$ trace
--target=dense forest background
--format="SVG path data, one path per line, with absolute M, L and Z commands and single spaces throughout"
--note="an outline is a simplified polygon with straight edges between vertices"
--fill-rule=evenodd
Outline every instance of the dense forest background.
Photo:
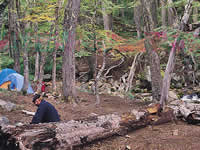
M 122 89 L 124 95 L 137 89 L 146 89 L 152 91 L 153 100 L 160 101 L 163 105 L 168 97 L 169 88 L 173 85 L 175 88 L 187 86 L 195 86 L 199 85 L 199 78 L 200 74 L 199 69 L 199 33 L 200 29 L 199 18 L 199 1 L 195 0 L 122 0 L 39 0 L 35 1 L 15 0 L 0 0 L 0 69 L 8 68 L 12 68 L 24 76 L 24 81 L 23 92 L 27 90 L 29 81 L 38 83 L 37 92 L 41 92 L 42 81 L 47 80 L 52 82 L 52 92 L 58 91 L 56 84 L 58 80 L 62 82 L 62 88 L 59 89 L 63 97 L 67 101 L 72 99 L 75 103 L 77 98 L 75 85 L 77 81 L 82 82 L 86 82 L 93 81 L 91 88 L 96 97 L 96 104 L 100 103 L 99 94 L 100 83 L 113 82 L 117 80 L 123 83 L 123 87 L 119 84 L 117 90 Z M 140 82 L 145 81 L 145 88 L 141 86 L 136 86 L 139 77 Z M 84 65 L 85 61 L 87 65 L 86 70 L 84 70 Z M 151 88 L 146 85 L 149 81 Z M 176 71 L 176 76 L 172 73 Z M 177 61 L 179 65 L 176 66 Z

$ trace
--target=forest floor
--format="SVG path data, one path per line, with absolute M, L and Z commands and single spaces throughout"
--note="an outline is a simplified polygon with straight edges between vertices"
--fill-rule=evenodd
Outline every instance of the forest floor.
M 198 126 L 190 125 L 181 121 L 176 122 L 178 123 L 168 123 L 156 126 L 150 126 L 140 129 L 131 132 L 126 135 L 122 136 L 115 136 L 105 139 L 101 141 L 97 141 L 89 145 L 83 146 L 84 147 L 74 148 L 77 150 L 139 150 L 198 150 L 200 146 L 200 141 L 199 143 L 200 135 L 200 127 Z M 56 99 L 50 98 L 46 98 L 46 100 L 53 104 L 56 108 L 60 115 L 62 120 L 67 120 L 84 118 L 93 114 L 101 115 L 102 114 L 117 113 L 121 114 L 129 111 L 135 108 L 142 108 L 148 105 L 147 102 L 143 102 L 130 100 L 126 101 L 122 98 L 113 96 L 105 95 L 100 95 L 101 103 L 99 106 L 95 106 L 95 96 L 91 94 L 84 92 L 78 92 L 80 103 L 75 107 L 71 104 Z M 23 113 L 21 109 L 25 110 L 35 112 L 37 107 L 33 105 L 32 100 L 32 96 L 23 96 L 18 93 L 6 92 L 0 92 L 0 99 L 5 101 L 9 101 L 16 104 L 17 108 L 9 113 L 1 108 L 0 109 L 0 116 L 4 116 L 8 118 L 11 124 L 15 124 L 20 122 L 24 124 L 29 124 L 32 118 L 33 117 Z

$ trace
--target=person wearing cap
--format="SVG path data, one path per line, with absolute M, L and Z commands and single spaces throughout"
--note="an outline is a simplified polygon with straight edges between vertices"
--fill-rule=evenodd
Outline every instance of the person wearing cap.
M 32 101 L 38 108 L 35 114 L 32 119 L 31 124 L 45 123 L 52 122 L 59 122 L 60 120 L 59 114 L 58 113 L 54 106 L 48 102 L 43 99 L 42 98 L 39 94 L 35 94 Z

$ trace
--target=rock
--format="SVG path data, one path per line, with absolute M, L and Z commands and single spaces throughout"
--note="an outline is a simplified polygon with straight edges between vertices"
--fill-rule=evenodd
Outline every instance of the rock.
M 8 111 L 11 111 L 15 109 L 16 107 L 16 105 L 15 104 L 10 102 L 6 102 L 2 100 L 0 100 L 0 106 Z
M 0 126 L 9 124 L 9 119 L 7 117 L 3 116 L 1 117 L 0 118 Z
M 169 98 L 171 98 L 175 100 L 179 99 L 178 98 L 177 94 L 173 91 L 169 91 L 169 96 L 168 94 Z
M 43 79 L 46 80 L 51 80 L 51 74 L 45 74 L 44 76 L 43 74 Z

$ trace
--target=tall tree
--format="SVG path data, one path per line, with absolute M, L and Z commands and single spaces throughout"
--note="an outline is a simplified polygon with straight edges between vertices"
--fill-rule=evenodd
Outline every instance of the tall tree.
M 162 26 L 167 26 L 167 19 L 166 21 L 167 13 L 167 9 L 165 8 L 166 4 L 166 1 L 164 0 L 159 1 L 161 2 L 161 14 L 162 22 Z
M 142 38 L 142 25 L 143 27 L 141 17 L 142 17 L 143 11 L 142 5 L 140 3 L 138 4 L 134 7 L 134 21 L 136 25 L 137 32 L 137 36 L 139 39 Z
M 13 52 L 14 66 L 14 68 L 19 74 L 20 70 L 20 60 L 19 62 L 20 54 L 20 42 L 18 30 L 17 21 L 16 7 L 14 6 L 16 6 L 16 2 L 15 0 L 11 0 L 10 4 L 9 5 L 9 25 L 10 39 L 9 43 L 11 48 Z
M 55 12 L 55 19 L 54 23 L 55 27 L 55 37 L 54 41 L 55 47 L 53 53 L 53 60 L 52 75 L 52 91 L 56 91 L 56 55 L 58 47 L 59 39 L 58 41 L 59 37 L 59 19 L 58 21 L 59 17 L 59 10 L 61 6 L 60 7 L 61 3 L 61 0 L 58 0 L 56 5 Z
M 150 65 L 151 76 L 152 92 L 153 100 L 158 101 L 160 100 L 161 88 L 161 83 L 160 64 L 160 60 L 158 55 L 155 50 L 156 46 L 156 41 L 155 43 L 150 35 L 153 30 L 156 26 L 157 24 L 156 20 L 157 20 L 154 15 L 154 14 L 156 11 L 156 7 L 151 6 L 156 2 L 154 0 L 148 1 L 150 0 L 141 0 L 141 2 L 144 8 L 144 13 L 143 11 L 144 19 L 144 29 L 147 34 L 147 35 L 145 38 L 145 48 L 147 52 Z
M 24 82 L 22 90 L 24 94 L 25 93 L 26 94 L 28 89 L 29 83 L 29 65 L 28 60 L 29 62 L 28 53 L 28 49 L 27 51 L 28 43 L 27 38 L 28 38 L 26 33 L 25 31 L 25 27 L 26 25 L 24 21 L 23 20 L 24 15 L 25 17 L 25 13 L 23 10 L 22 12 L 20 0 L 16 0 L 16 3 L 17 15 L 19 19 L 20 20 L 22 20 L 19 23 L 21 35 L 22 35 L 21 42 L 21 47 L 23 51 L 23 58 L 24 62 L 23 60 L 24 68 Z
M 196 22 L 194 23 L 198 22 L 198 18 L 199 14 L 198 16 L 199 8 L 198 7 L 194 7 L 193 10 L 193 22 Z
M 64 33 L 66 34 L 65 39 L 64 51 L 63 60 L 62 72 L 63 82 L 63 95 L 65 100 L 70 100 L 70 98 L 76 100 L 75 80 L 75 58 L 74 54 L 75 44 L 76 26 L 79 15 L 80 9 L 80 0 L 68 0 L 67 4 L 65 8 L 64 17 Z
M 110 10 L 107 9 L 104 1 L 102 1 L 102 5 L 103 17 L 104 26 L 104 30 L 112 30 L 112 19 L 113 21 L 112 16 L 112 12 L 111 14 Z

